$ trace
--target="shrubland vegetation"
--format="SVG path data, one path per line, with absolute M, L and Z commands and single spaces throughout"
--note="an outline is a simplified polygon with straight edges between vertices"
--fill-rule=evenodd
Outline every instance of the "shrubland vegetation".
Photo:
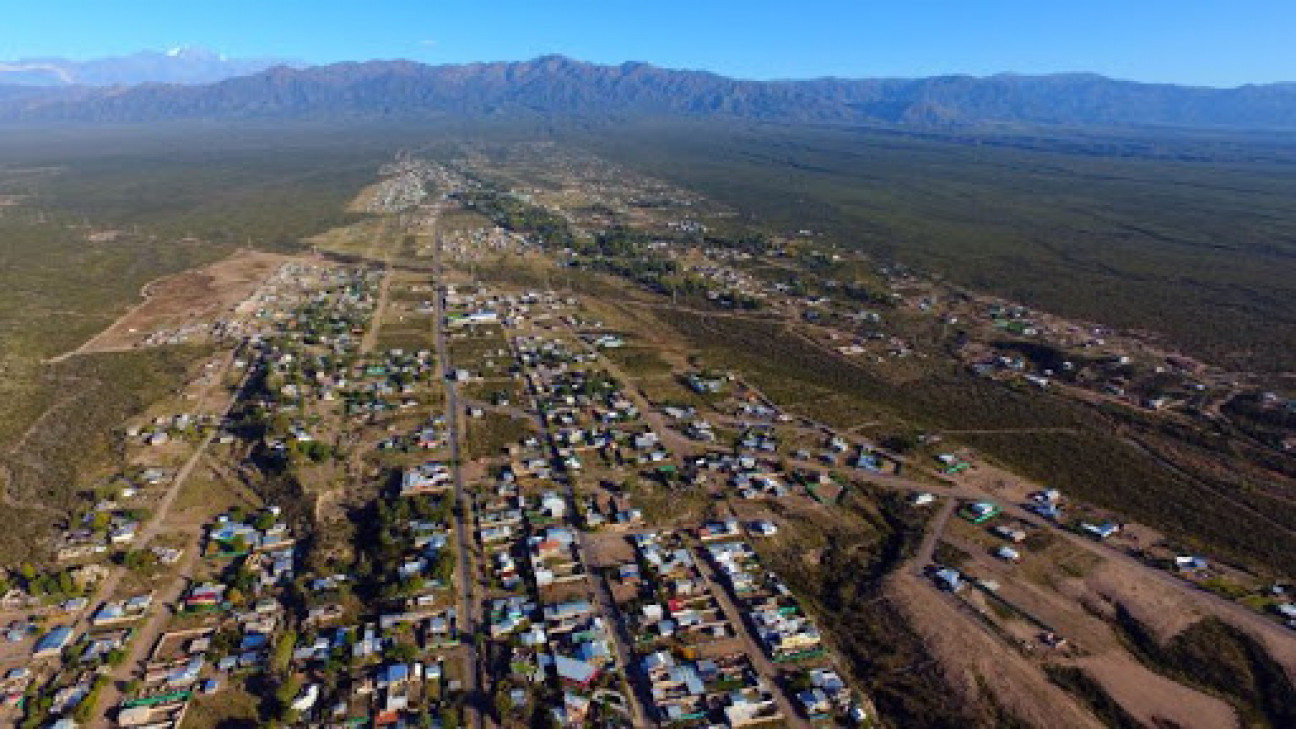
M 112 469 L 123 466 L 119 435 L 123 421 L 179 387 L 189 366 L 203 353 L 199 347 L 183 347 L 75 357 L 50 368 L 49 378 L 32 384 L 37 388 L 48 388 L 52 408 L 26 431 L 17 450 L 0 452 L 0 461 L 9 476 L 4 523 L 0 531 L 0 553 L 14 560 L 42 558 L 43 539 L 76 503 L 77 494 L 91 485 L 95 477 L 109 475 Z
M 812 229 L 821 243 L 857 249 L 936 272 L 969 287 L 994 292 L 1064 315 L 1090 319 L 1114 326 L 1162 332 L 1192 351 L 1240 368 L 1275 370 L 1296 366 L 1296 287 L 1287 271 L 1296 252 L 1296 180 L 1288 173 L 1293 154 L 1287 139 L 1260 136 L 1191 134 L 1165 130 L 1121 136 L 1016 133 L 919 136 L 879 130 L 641 122 L 571 138 L 604 155 L 700 191 L 780 230 Z
M 992 457 L 1030 477 L 1086 501 L 1108 507 L 1197 544 L 1207 545 L 1242 563 L 1259 565 L 1288 574 L 1296 570 L 1296 541 L 1289 527 L 1260 517 L 1232 485 L 1212 480 L 1207 474 L 1185 476 L 1168 469 L 1145 451 L 1130 444 L 1101 413 L 1058 397 L 1043 396 L 968 375 L 952 367 L 900 384 L 889 382 L 859 365 L 825 352 L 772 322 L 731 317 L 720 319 L 679 309 L 661 314 L 696 348 L 724 365 L 745 372 L 760 388 L 793 411 L 846 428 L 874 418 L 929 429 L 965 430 L 1051 428 L 1066 431 L 959 436 Z
M 241 245 L 293 251 L 303 238 L 356 217 L 343 211 L 346 202 L 406 137 L 363 137 L 325 129 L 269 130 L 166 127 L 154 129 L 73 129 L 11 130 L 0 141 L 0 194 L 22 196 L 20 205 L 0 209 L 0 374 L 0 396 L 6 404 L 0 416 L 0 457 L 11 479 L 0 551 L 17 559 L 32 555 L 87 478 L 114 463 L 115 432 L 126 418 L 179 384 L 184 364 L 196 354 L 187 349 L 76 357 L 52 366 L 42 360 L 75 349 L 139 300 L 141 286 L 152 280 L 221 258 Z M 31 428 L 18 453 L 9 453 Z

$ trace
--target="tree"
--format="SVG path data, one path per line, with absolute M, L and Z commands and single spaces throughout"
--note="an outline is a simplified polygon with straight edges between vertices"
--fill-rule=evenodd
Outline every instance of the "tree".
M 111 522 L 111 514 L 104 511 L 100 511 L 95 513 L 91 519 L 90 526 L 92 531 L 101 533 L 107 529 Z
M 294 630 L 288 629 L 281 635 L 275 645 L 271 662 L 271 671 L 277 675 L 284 675 L 290 666 L 297 638 L 297 634 Z
M 501 685 L 496 690 L 493 697 L 494 708 L 497 719 L 501 721 L 508 715 L 512 708 L 512 701 L 505 686 Z
M 418 649 L 412 644 L 407 642 L 401 641 L 392 644 L 385 652 L 385 658 L 390 661 L 402 663 L 409 663 L 415 660 L 418 656 Z
M 276 687 L 274 695 L 277 709 L 276 713 L 280 719 L 286 719 L 287 714 L 292 711 L 291 704 L 301 690 L 302 679 L 295 675 L 290 675 Z
M 76 722 L 80 724 L 88 723 L 93 716 L 98 703 L 103 686 L 107 683 L 107 677 L 101 676 L 96 678 L 90 690 L 87 694 L 76 707 L 73 713 L 73 717 Z
M 449 549 L 442 549 L 437 553 L 432 568 L 432 574 L 434 578 L 443 584 L 448 584 L 453 576 L 454 566 L 454 559 Z

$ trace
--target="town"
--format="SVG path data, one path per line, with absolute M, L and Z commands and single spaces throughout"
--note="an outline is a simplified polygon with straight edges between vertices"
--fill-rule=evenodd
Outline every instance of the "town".
M 843 368 L 864 361 L 902 382 L 942 353 L 987 385 L 1027 398 L 1064 397 L 1174 422 L 1219 418 L 1229 407 L 1292 408 L 1294 402 L 1138 338 L 970 293 L 899 267 L 876 267 L 854 254 L 816 249 L 813 230 L 763 237 L 717 234 L 733 213 L 695 194 L 582 156 L 523 146 L 505 164 L 478 150 L 442 163 L 402 153 L 357 200 L 363 221 L 312 242 L 312 252 L 264 262 L 257 284 L 208 320 L 135 333 L 132 347 L 167 347 L 198 340 L 210 349 L 181 391 L 149 406 L 118 433 L 129 467 L 86 484 L 84 509 L 64 525 L 48 565 L 9 565 L 0 661 L 0 719 L 22 726 L 210 727 L 227 720 L 305 726 L 888 726 L 872 670 L 883 663 L 854 644 L 835 567 L 868 563 L 841 548 L 904 525 L 915 540 L 895 543 L 894 602 L 956 670 L 1008 645 L 1011 667 L 1050 692 L 1045 671 L 1098 656 L 1127 662 L 1140 682 L 1174 683 L 1135 664 L 1109 621 L 1128 610 L 1147 620 L 1161 606 L 1230 619 L 1275 645 L 1290 643 L 1296 610 L 1286 579 L 1255 571 L 983 455 L 972 432 L 912 432 L 894 426 L 895 413 L 869 414 L 881 427 L 843 427 L 837 416 L 846 406 L 826 394 L 778 388 L 788 381 L 670 332 L 670 315 L 737 324 L 744 315 Z M 1256 431 L 1248 447 L 1291 450 L 1292 438 Z M 1042 421 L 1033 431 L 1072 429 Z

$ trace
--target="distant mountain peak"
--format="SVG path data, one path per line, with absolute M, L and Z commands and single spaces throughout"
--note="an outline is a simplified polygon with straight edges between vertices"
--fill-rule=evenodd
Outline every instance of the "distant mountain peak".
M 150 83 L 194 85 L 214 83 L 229 78 L 257 73 L 273 66 L 289 63 L 283 59 L 271 58 L 236 59 L 215 51 L 198 46 L 181 45 L 162 50 L 145 50 L 123 56 L 84 60 L 74 60 L 58 58 L 22 59 L 0 63 L 0 85 L 43 86 L 128 86 Z
M 209 49 L 199 46 L 181 45 L 169 48 L 165 53 L 169 58 L 198 59 L 222 61 L 227 61 L 228 57 L 222 53 L 218 53 Z

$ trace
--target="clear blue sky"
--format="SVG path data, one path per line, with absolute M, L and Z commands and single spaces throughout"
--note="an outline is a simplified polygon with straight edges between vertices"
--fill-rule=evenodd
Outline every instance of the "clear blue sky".
M 234 56 L 272 55 L 316 63 L 377 58 L 407 58 L 432 63 L 527 59 L 550 52 L 607 64 L 637 59 L 668 67 L 699 68 L 751 79 L 825 76 L 919 76 L 948 73 L 1038 73 L 1090 71 L 1121 78 L 1221 86 L 1296 80 L 1296 0 L 779 0 L 475 0 L 0 0 L 0 59 L 40 56 L 91 58 L 180 45 L 199 45 Z

